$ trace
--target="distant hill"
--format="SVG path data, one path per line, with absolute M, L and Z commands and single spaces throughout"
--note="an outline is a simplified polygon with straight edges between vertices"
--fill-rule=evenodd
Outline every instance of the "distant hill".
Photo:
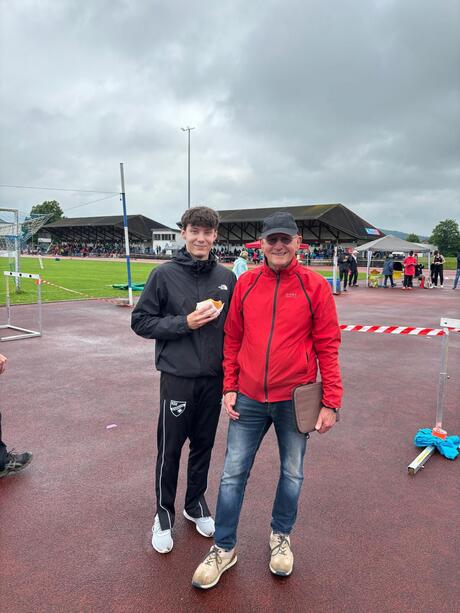
M 382 232 L 387 235 L 392 235 L 404 240 L 405 240 L 408 235 L 408 233 L 406 233 L 394 230 L 381 229 Z M 418 235 L 420 239 L 421 242 L 425 241 L 429 241 L 428 240 L 429 237 L 420 235 Z

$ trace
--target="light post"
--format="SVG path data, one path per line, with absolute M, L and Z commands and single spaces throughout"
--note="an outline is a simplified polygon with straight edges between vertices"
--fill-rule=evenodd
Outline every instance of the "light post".
M 184 132 L 188 132 L 188 208 L 190 208 L 190 134 L 191 130 L 195 129 L 195 127 L 191 127 L 187 126 L 186 128 L 182 128 L 180 129 Z

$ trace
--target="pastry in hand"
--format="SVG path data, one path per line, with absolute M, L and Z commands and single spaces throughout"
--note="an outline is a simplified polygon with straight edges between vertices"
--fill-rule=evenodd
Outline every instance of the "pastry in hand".
M 210 298 L 203 301 L 197 303 L 196 308 L 198 309 L 208 305 L 208 304 L 212 304 L 213 308 L 220 313 L 224 307 L 224 303 L 222 301 L 216 300 Z

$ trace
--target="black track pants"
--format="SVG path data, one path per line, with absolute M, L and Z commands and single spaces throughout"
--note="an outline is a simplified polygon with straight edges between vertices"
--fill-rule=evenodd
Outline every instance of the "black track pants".
M 349 286 L 355 285 L 357 284 L 358 276 L 358 272 L 357 270 L 354 272 L 350 272 L 349 275 Z
M 165 373 L 161 373 L 160 386 L 160 410 L 157 434 L 156 492 L 157 502 L 157 511 L 162 529 L 173 528 L 175 516 L 174 507 L 182 447 L 188 437 L 190 444 L 187 475 L 187 488 L 184 508 L 191 517 L 205 517 L 211 515 L 204 496 L 206 491 L 209 465 L 221 408 L 222 392 L 222 377 L 209 377 L 187 378 L 178 377 Z

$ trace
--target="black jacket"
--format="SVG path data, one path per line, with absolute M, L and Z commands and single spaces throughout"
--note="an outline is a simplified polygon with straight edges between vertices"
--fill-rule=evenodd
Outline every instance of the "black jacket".
M 357 259 L 352 255 L 350 255 L 349 258 L 349 265 L 350 273 L 353 273 L 358 272 L 358 268 Z
M 155 363 L 158 370 L 182 377 L 215 376 L 222 374 L 224 325 L 230 301 L 236 281 L 234 274 L 219 263 L 211 253 L 207 261 L 194 260 L 183 247 L 172 260 L 153 270 L 132 315 L 131 328 L 139 335 L 145 338 L 156 339 L 155 352 Z M 196 309 L 196 303 L 209 298 L 224 302 L 224 308 L 217 319 L 196 330 L 190 330 L 187 325 L 186 316 Z
M 348 273 L 350 269 L 350 265 L 348 256 L 342 255 L 344 256 L 339 257 L 338 264 L 340 273 L 344 273 L 344 272 Z

